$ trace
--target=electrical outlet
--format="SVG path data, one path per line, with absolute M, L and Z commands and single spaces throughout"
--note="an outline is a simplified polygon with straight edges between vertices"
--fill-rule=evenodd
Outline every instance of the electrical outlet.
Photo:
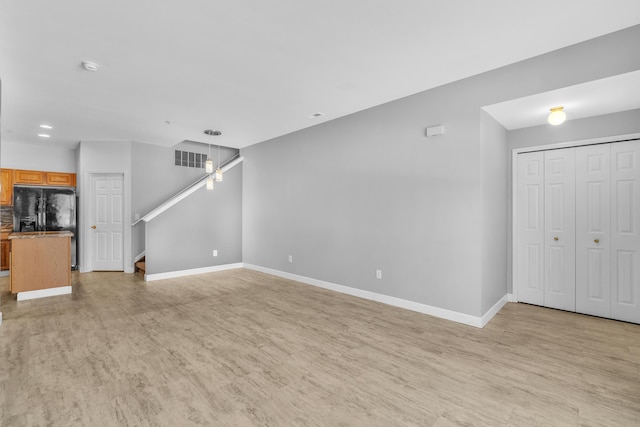
M 218 252 L 217 250 L 213 250 L 213 256 L 216 257 L 218 256 Z
M 376 277 L 377 279 L 381 279 L 382 277 L 382 270 L 376 270 Z
M 288 261 L 289 263 L 293 263 L 293 256 L 291 255 L 288 256 Z

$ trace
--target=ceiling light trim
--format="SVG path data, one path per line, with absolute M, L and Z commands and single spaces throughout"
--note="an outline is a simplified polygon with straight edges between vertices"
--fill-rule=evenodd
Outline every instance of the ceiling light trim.
M 92 61 L 82 61 L 82 67 L 86 70 L 91 72 L 95 72 L 99 70 L 100 68 L 100 66 L 96 63 Z

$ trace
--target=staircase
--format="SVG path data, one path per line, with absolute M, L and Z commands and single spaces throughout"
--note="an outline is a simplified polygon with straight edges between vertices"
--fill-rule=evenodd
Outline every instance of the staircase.
M 201 177 L 196 181 L 162 203 L 142 217 L 134 221 L 131 225 L 132 227 L 142 222 L 146 224 L 167 210 L 206 185 L 207 179 L 213 175 L 208 174 Z M 223 173 L 225 173 L 237 165 L 242 163 L 243 159 L 239 152 L 222 163 L 219 167 Z M 145 256 L 134 263 L 134 273 L 140 273 L 146 279 L 146 267 Z
M 142 257 L 140 260 L 135 263 L 135 273 L 137 273 L 139 272 L 144 276 L 146 268 L 145 257 Z

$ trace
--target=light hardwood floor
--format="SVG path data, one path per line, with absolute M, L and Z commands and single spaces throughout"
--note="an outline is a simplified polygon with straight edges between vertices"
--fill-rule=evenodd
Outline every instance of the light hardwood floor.
M 138 276 L 116 273 L 73 273 L 73 294 L 17 303 L 5 290 L 2 296 L 3 323 L 0 327 L 0 426 L 214 425 L 219 426 L 267 425 L 272 426 L 459 426 L 575 425 L 626 426 L 640 425 L 640 326 L 521 304 L 509 304 L 482 330 L 369 301 L 343 295 L 248 270 L 236 270 L 144 284 Z

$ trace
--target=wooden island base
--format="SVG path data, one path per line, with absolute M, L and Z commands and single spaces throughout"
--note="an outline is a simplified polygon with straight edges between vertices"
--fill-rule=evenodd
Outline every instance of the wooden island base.
M 73 233 L 66 231 L 54 232 L 18 232 L 10 234 L 8 239 L 12 240 L 10 278 L 11 293 L 18 294 L 18 300 L 71 293 L 71 239 Z

